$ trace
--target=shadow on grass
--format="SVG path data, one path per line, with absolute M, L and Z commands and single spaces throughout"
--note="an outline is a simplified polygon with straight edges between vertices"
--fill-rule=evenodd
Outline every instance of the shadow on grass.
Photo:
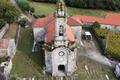
M 37 52 L 33 53 L 32 51 L 33 41 L 34 39 L 33 34 L 33 29 L 31 27 L 26 29 L 22 28 L 21 27 L 20 37 L 18 45 L 18 48 L 17 49 L 22 52 L 22 54 L 26 55 L 28 59 L 29 59 L 33 62 L 31 63 L 34 68 L 35 66 L 35 70 L 36 68 L 38 72 L 39 71 L 41 74 L 42 72 L 42 71 L 44 63 L 44 51 L 40 49 L 39 52 Z

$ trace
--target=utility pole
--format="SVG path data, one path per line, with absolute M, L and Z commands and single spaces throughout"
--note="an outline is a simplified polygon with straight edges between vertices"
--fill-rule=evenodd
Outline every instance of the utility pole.
M 106 50 L 107 50 L 108 46 L 109 37 L 110 33 L 108 28 L 108 31 L 106 39 L 105 50 Z M 105 52 L 106 52 L 106 51 L 105 51 Z

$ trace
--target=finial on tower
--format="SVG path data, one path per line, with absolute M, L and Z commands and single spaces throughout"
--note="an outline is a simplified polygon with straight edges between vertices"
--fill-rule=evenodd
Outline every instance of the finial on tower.
M 65 10 L 65 4 L 63 0 L 58 0 L 57 3 L 57 16 L 62 17 L 63 16 L 64 18 L 66 13 Z

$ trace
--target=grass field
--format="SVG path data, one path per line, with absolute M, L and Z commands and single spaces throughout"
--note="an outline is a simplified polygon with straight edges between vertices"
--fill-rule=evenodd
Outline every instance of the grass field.
M 69 15 L 79 14 L 83 15 L 87 15 L 100 17 L 104 17 L 108 11 L 100 10 L 90 9 L 86 9 L 76 8 L 68 7 L 67 10 Z M 54 13 L 56 9 L 56 4 L 44 3 L 34 2 L 30 2 L 30 5 L 35 8 L 35 13 L 41 15 L 43 14 Z
M 78 70 L 76 72 L 78 75 L 79 80 L 107 80 L 106 76 L 104 75 L 108 75 L 109 79 L 112 80 L 116 80 L 112 70 L 110 67 L 104 65 L 92 60 L 88 58 L 83 56 L 79 56 L 78 63 L 77 61 L 78 66 Z M 88 67 L 88 70 L 86 70 L 85 65 Z
M 14 57 L 13 62 L 13 66 L 12 70 L 11 75 L 15 75 L 23 78 L 26 77 L 35 77 L 33 76 L 38 77 L 40 77 L 42 75 L 43 61 L 44 63 L 43 51 L 38 52 L 36 53 L 32 53 L 33 38 L 32 29 L 33 28 L 25 29 L 21 28 L 21 33 L 19 34 L 21 34 L 17 50 L 16 55 Z

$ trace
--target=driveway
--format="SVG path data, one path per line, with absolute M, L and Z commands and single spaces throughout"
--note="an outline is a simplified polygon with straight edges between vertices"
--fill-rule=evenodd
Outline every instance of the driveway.
M 82 40 L 83 46 L 81 46 L 78 50 L 78 55 L 82 55 L 87 57 L 100 63 L 107 65 L 111 67 L 114 66 L 111 64 L 114 63 L 114 61 L 112 61 L 107 58 L 100 53 L 98 46 L 95 40 L 94 39 L 90 41 Z M 111 63 L 111 62 L 112 62 L 112 63 Z

